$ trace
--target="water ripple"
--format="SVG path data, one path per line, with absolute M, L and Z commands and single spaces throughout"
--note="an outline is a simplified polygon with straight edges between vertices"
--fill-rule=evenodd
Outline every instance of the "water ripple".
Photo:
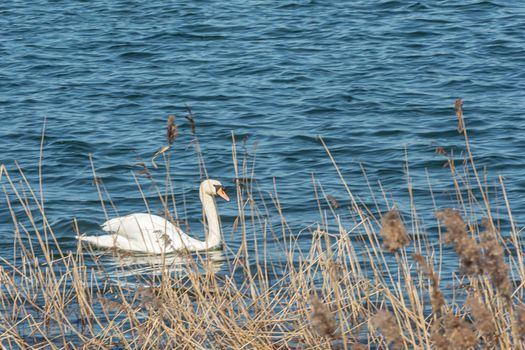
M 499 173 L 509 178 L 507 191 L 517 213 L 525 210 L 519 200 L 523 195 L 523 142 L 524 118 L 523 28 L 525 20 L 523 4 L 516 1 L 417 2 L 389 1 L 372 2 L 362 1 L 334 3 L 302 0 L 284 1 L 269 5 L 262 2 L 210 2 L 162 4 L 121 0 L 112 2 L 49 3 L 38 0 L 27 5 L 0 4 L 0 24 L 2 28 L 0 74 L 0 160 L 15 172 L 14 160 L 20 161 L 32 183 L 38 183 L 38 155 L 43 119 L 47 117 L 44 153 L 45 186 L 48 213 L 66 247 L 73 248 L 70 224 L 75 216 L 83 230 L 97 230 L 96 224 L 104 219 L 93 183 L 89 154 L 121 213 L 144 210 L 132 173 L 135 163 L 148 160 L 163 145 L 166 116 L 175 112 L 180 130 L 171 162 L 177 195 L 194 195 L 200 178 L 189 127 L 183 118 L 186 104 L 194 109 L 200 141 L 210 176 L 231 179 L 235 177 L 231 159 L 232 130 L 237 136 L 239 148 L 246 136 L 249 152 L 257 144 L 256 174 L 260 182 L 271 188 L 273 178 L 277 178 L 283 204 L 291 212 L 290 222 L 300 228 L 319 219 L 312 193 L 297 194 L 296 189 L 311 183 L 311 173 L 335 193 L 340 184 L 318 138 L 323 136 L 351 186 L 369 204 L 360 165 L 367 169 L 370 183 L 381 181 L 403 208 L 406 194 L 405 162 L 411 164 L 416 200 L 423 208 L 432 208 L 425 187 L 426 169 L 433 173 L 432 184 L 444 192 L 450 184 L 449 169 L 443 168 L 446 159 L 434 153 L 439 146 L 460 154 L 465 148 L 456 128 L 453 101 L 461 96 L 476 159 L 492 173 L 491 182 Z M 225 224 L 235 213 L 234 206 L 224 208 Z M 0 238 L 10 237 L 11 227 L 0 225 Z M 198 217 L 198 202 L 188 202 L 188 211 Z M 146 196 L 155 202 L 153 190 L 145 182 Z M 154 172 L 153 176 L 163 183 L 162 173 Z

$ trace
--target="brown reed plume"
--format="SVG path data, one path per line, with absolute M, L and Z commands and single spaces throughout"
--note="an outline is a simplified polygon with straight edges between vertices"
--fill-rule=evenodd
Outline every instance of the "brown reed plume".
M 379 330 L 389 344 L 391 344 L 393 349 L 399 349 L 403 347 L 403 336 L 400 328 L 394 316 L 388 311 L 384 310 L 379 310 L 370 320 L 372 328 Z
M 382 217 L 381 222 L 381 228 L 380 233 L 383 238 L 383 248 L 388 251 L 395 252 L 404 247 L 410 242 L 409 238 L 407 234 L 403 223 L 399 214 L 398 210 L 394 208 L 389 211 Z
M 442 147 L 440 147 L 442 146 L 438 147 L 435 149 L 435 153 L 441 155 L 447 155 L 447 154 L 446 150 Z
M 140 162 L 135 164 L 135 166 L 141 167 L 139 168 L 141 169 L 136 172 L 138 175 L 143 175 L 150 180 L 153 180 L 153 178 L 150 171 L 144 162 Z
M 482 223 L 485 228 L 485 232 L 481 236 L 481 241 L 480 245 L 483 250 L 483 269 L 489 276 L 498 293 L 509 301 L 512 293 L 512 286 L 508 276 L 509 268 L 504 259 L 504 251 L 497 239 L 496 230 L 492 222 L 485 218 Z
M 331 195 L 327 195 L 326 198 L 327 199 L 329 203 L 332 208 L 336 209 L 340 207 L 340 205 L 338 201 L 335 197 Z
M 186 105 L 187 113 L 188 113 L 185 117 L 188 121 L 190 124 L 192 134 L 195 136 L 196 132 L 196 125 L 192 112 L 191 107 L 187 106 Z
M 432 266 L 431 263 L 427 262 L 421 254 L 417 253 L 413 255 L 413 258 L 419 266 L 423 272 L 425 272 L 430 280 L 432 285 L 431 303 L 433 312 L 440 317 L 442 308 L 445 304 L 445 300 L 442 292 L 439 287 L 439 279 Z
M 461 273 L 472 276 L 481 274 L 482 270 L 482 255 L 479 247 L 474 238 L 470 237 L 467 233 L 467 227 L 462 217 L 458 211 L 454 209 L 449 208 L 435 213 L 437 219 L 443 221 L 447 230 L 445 237 L 445 243 L 454 245 L 454 249 L 460 258 L 461 264 L 460 269 Z
M 458 127 L 457 129 L 459 133 L 464 133 L 465 129 L 464 119 L 462 110 L 462 106 L 463 102 L 462 99 L 456 99 L 455 102 L 455 109 L 456 115 L 458 119 Z
M 471 326 L 461 317 L 449 313 L 440 318 L 432 327 L 431 340 L 433 344 L 433 348 L 440 350 L 463 350 L 472 348 L 478 344 L 478 340 Z
M 175 122 L 175 115 L 169 115 L 168 120 L 167 128 L 167 132 L 166 137 L 167 135 L 167 141 L 170 146 L 173 144 L 177 136 L 178 132 L 177 126 Z
M 309 299 L 311 307 L 311 321 L 314 328 L 320 336 L 325 337 L 332 337 L 335 335 L 337 327 L 335 316 L 330 310 L 328 306 L 323 303 L 315 293 L 312 293 Z
M 517 307 L 515 313 L 515 318 L 514 322 L 515 322 L 518 335 L 521 339 L 525 339 L 525 306 L 521 305 L 522 306 Z
M 479 332 L 480 336 L 484 337 L 487 343 L 492 343 L 496 335 L 496 331 L 497 331 L 493 312 L 489 309 L 486 303 L 480 299 L 482 298 L 476 293 L 469 296 L 466 301 L 465 304 L 470 310 L 476 330 Z

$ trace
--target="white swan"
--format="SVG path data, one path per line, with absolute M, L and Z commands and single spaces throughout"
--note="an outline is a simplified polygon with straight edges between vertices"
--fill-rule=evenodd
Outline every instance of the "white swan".
M 200 198 L 207 221 L 208 233 L 205 241 L 200 241 L 189 236 L 180 229 L 162 217 L 143 213 L 137 213 L 122 217 L 118 217 L 107 221 L 102 225 L 102 229 L 111 234 L 99 236 L 88 236 L 84 235 L 76 237 L 81 241 L 87 242 L 103 248 L 115 248 L 124 250 L 154 254 L 168 253 L 179 250 L 195 251 L 212 249 L 220 245 L 222 239 L 220 230 L 219 219 L 215 202 L 213 197 L 217 195 L 229 202 L 229 198 L 222 185 L 219 181 L 210 179 L 202 182 L 199 191 Z

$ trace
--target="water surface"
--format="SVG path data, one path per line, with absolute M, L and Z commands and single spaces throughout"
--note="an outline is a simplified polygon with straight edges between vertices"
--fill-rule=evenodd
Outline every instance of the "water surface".
M 137 162 L 147 162 L 165 142 L 165 125 L 168 114 L 176 114 L 180 132 L 171 155 L 172 184 L 180 202 L 185 198 L 187 211 L 180 211 L 195 235 L 203 238 L 197 190 L 201 178 L 191 130 L 184 117 L 188 105 L 194 110 L 198 135 L 210 178 L 218 178 L 233 191 L 232 134 L 241 155 L 245 143 L 250 159 L 256 154 L 255 174 L 264 196 L 274 190 L 274 179 L 287 220 L 295 231 L 320 221 L 311 174 L 342 204 L 339 215 L 350 218 L 349 200 L 318 137 L 322 137 L 336 159 L 352 191 L 374 211 L 384 211 L 395 202 L 406 216 L 411 210 L 404 167 L 408 161 L 416 205 L 432 239 L 437 240 L 428 177 L 440 206 L 455 205 L 450 169 L 442 167 L 447 158 L 434 152 L 440 146 L 460 157 L 465 141 L 457 132 L 453 105 L 456 98 L 464 98 L 464 111 L 476 162 L 487 169 L 489 187 L 497 183 L 497 175 L 503 175 L 518 227 L 525 209 L 523 194 L 525 107 L 524 43 L 525 9 L 521 1 L 419 1 L 343 1 L 334 3 L 318 1 L 195 1 L 188 3 L 161 4 L 123 1 L 4 3 L 0 5 L 0 124 L 0 161 L 14 174 L 17 160 L 32 184 L 38 188 L 38 163 L 41 132 L 46 119 L 42 166 L 45 211 L 64 250 L 76 250 L 72 222 L 76 217 L 81 231 L 96 234 L 105 217 L 93 179 L 89 154 L 120 215 L 146 210 L 133 177 Z M 0 205 L 0 254 L 8 259 L 12 254 L 13 226 L 4 198 Z M 231 234 L 237 208 L 235 202 L 220 204 L 227 246 L 239 247 L 241 236 Z M 162 209 L 147 178 L 139 177 L 154 213 Z M 377 208 L 361 171 L 364 167 L 378 203 Z M 300 243 L 307 249 L 312 235 L 305 235 Z M 162 183 L 164 176 L 160 169 L 152 175 Z

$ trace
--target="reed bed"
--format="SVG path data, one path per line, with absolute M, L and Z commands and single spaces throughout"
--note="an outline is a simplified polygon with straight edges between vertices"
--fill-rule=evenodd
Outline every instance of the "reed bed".
M 13 227 L 13 259 L 0 258 L 0 343 L 3 348 L 66 349 L 484 349 L 524 349 L 525 326 L 523 246 L 507 198 L 502 177 L 499 185 L 505 199 L 507 227 L 502 233 L 496 214 L 491 207 L 490 194 L 478 172 L 471 152 L 460 100 L 455 105 L 458 118 L 458 132 L 465 137 L 465 160 L 459 169 L 453 159 L 447 160 L 457 201 L 454 208 L 435 208 L 436 231 L 421 224 L 416 208 L 402 214 L 397 207 L 374 203 L 377 210 L 363 205 L 347 184 L 328 146 L 320 140 L 333 164 L 347 199 L 343 201 L 325 193 L 323 188 L 313 177 L 312 189 L 319 208 L 319 221 L 298 231 L 288 224 L 278 193 L 263 194 L 256 179 L 254 157 L 245 152 L 239 158 L 235 137 L 231 144 L 236 178 L 237 216 L 221 250 L 161 256 L 138 256 L 120 251 L 98 251 L 79 244 L 75 251 L 64 251 L 46 217 L 41 184 L 30 184 L 20 167 L 10 171 L 1 164 L 0 177 L 5 205 L 11 216 Z M 166 217 L 180 223 L 179 208 L 170 178 L 170 149 L 180 131 L 173 115 L 168 122 L 167 143 L 155 156 L 163 159 L 166 172 L 166 186 L 157 185 L 146 165 L 142 163 L 135 176 L 149 179 L 155 187 Z M 196 119 L 188 108 L 188 120 L 203 178 L 207 176 L 196 133 Z M 93 164 L 94 182 L 109 217 L 111 202 Z M 455 251 L 457 265 L 444 267 L 444 251 Z M 242 237 L 239 245 L 233 245 L 227 241 L 230 234 Z M 336 212 L 343 209 L 349 214 L 343 217 Z M 442 282 L 445 278 L 454 283 L 446 285 Z M 441 149 L 437 152 L 446 157 L 446 151 Z

